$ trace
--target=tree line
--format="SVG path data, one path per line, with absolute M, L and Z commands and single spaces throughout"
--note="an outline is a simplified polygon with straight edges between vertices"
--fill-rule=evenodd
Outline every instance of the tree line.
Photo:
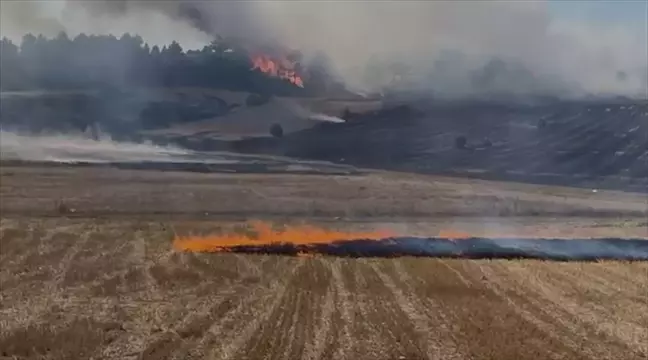
M 53 38 L 26 34 L 18 45 L 6 38 L 0 39 L 0 90 L 9 91 L 44 89 L 62 90 L 107 87 L 143 86 L 150 87 L 203 87 L 256 92 L 269 94 L 298 96 L 318 93 L 326 81 L 326 70 L 314 69 L 304 89 L 295 86 L 284 80 L 271 77 L 258 70 L 253 70 L 251 61 L 246 52 L 218 39 L 198 50 L 184 51 L 180 44 L 174 41 L 162 47 L 150 46 L 139 36 L 126 33 L 120 37 L 109 35 L 91 35 L 81 34 L 71 39 L 64 32 Z

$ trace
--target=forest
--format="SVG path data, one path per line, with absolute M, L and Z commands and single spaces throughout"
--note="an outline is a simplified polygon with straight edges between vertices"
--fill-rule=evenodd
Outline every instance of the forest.
M 314 66 L 308 75 L 309 80 L 304 88 L 297 87 L 287 81 L 267 75 L 255 69 L 246 50 L 228 43 L 221 39 L 216 39 L 199 50 L 186 51 L 175 41 L 162 47 L 150 46 L 140 36 L 127 34 L 118 37 L 111 35 L 91 35 L 81 34 L 73 38 L 64 33 L 52 38 L 27 34 L 18 45 L 5 37 L 0 42 L 0 90 L 7 91 L 36 90 L 64 90 L 113 87 L 199 87 L 246 91 L 279 95 L 302 96 L 312 95 L 321 91 L 325 82 L 326 72 Z

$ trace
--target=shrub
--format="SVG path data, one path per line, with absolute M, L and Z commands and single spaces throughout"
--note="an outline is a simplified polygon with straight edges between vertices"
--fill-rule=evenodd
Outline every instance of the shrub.
M 280 124 L 274 123 L 276 124 L 272 124 L 270 128 L 270 133 L 273 137 L 278 138 L 284 137 L 283 136 L 284 132 L 282 127 Z
M 69 206 L 62 200 L 58 200 L 54 202 L 55 210 L 58 214 L 65 214 L 74 213 L 76 209 L 74 209 Z
M 246 99 L 246 105 L 249 106 L 260 106 L 265 104 L 270 101 L 270 96 L 266 95 L 256 94 L 250 94 Z

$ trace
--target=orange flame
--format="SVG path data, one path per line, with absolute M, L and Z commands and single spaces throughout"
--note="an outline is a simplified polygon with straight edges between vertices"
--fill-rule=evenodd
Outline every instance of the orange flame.
M 450 240 L 454 240 L 467 239 L 474 237 L 469 233 L 465 232 L 456 230 L 448 229 L 444 229 L 440 231 L 438 237 L 442 238 L 446 238 Z
M 260 222 L 251 222 L 251 227 L 256 236 L 251 236 L 247 234 L 230 233 L 219 235 L 197 236 L 177 236 L 174 240 L 173 245 L 176 250 L 196 252 L 225 252 L 236 246 L 263 246 L 280 244 L 303 245 L 328 244 L 342 240 L 377 240 L 394 236 L 391 232 L 385 231 L 361 232 L 353 232 L 333 231 L 310 226 L 298 226 L 288 227 L 283 230 L 274 230 L 271 224 Z
M 295 69 L 295 64 L 284 58 L 277 60 L 265 55 L 257 55 L 252 57 L 253 69 L 257 69 L 271 76 L 276 77 L 290 81 L 293 84 L 299 87 L 304 87 L 304 82 Z

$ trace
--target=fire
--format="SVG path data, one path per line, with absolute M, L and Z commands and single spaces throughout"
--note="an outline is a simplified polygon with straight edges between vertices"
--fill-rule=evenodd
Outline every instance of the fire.
M 256 236 L 252 236 L 248 234 L 231 233 L 203 236 L 179 236 L 174 239 L 173 245 L 176 250 L 196 252 L 225 252 L 235 247 L 244 246 L 264 246 L 281 244 L 296 245 L 305 245 L 330 244 L 337 241 L 348 240 L 377 240 L 395 236 L 391 232 L 387 231 L 353 232 L 349 232 L 328 230 L 312 226 L 293 226 L 280 230 L 274 230 L 271 224 L 263 222 L 251 222 L 251 227 Z
M 446 238 L 450 240 L 468 239 L 473 237 L 472 235 L 466 232 L 455 230 L 449 229 L 445 229 L 440 231 L 438 237 L 441 238 Z
M 252 57 L 253 69 L 257 69 L 271 76 L 276 77 L 290 81 L 293 84 L 299 87 L 304 87 L 304 82 L 295 69 L 296 64 L 284 57 L 278 59 L 274 59 L 267 55 L 256 55 Z

